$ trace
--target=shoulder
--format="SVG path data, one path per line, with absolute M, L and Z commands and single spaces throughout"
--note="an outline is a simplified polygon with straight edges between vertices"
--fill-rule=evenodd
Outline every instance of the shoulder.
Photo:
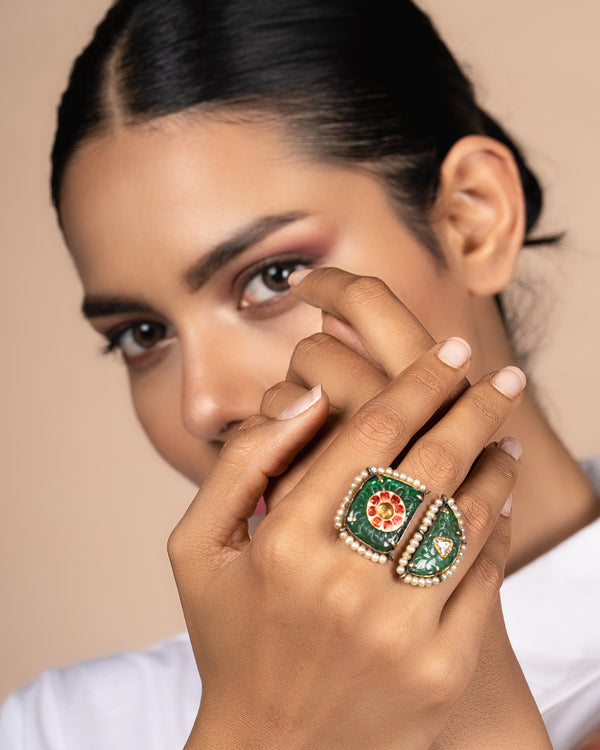
M 141 652 L 127 652 L 61 669 L 49 670 L 31 684 L 11 696 L 0 713 L 0 747 L 13 750 L 89 749 L 134 750 L 183 746 L 196 716 L 201 688 L 188 635 L 178 635 Z
M 586 736 L 597 724 L 600 713 L 600 642 L 597 623 L 600 618 L 600 568 L 597 551 L 600 546 L 600 518 L 506 579 L 501 594 L 503 610 L 510 639 L 536 701 L 543 715 L 554 745 L 558 749 L 571 747 Z M 582 463 L 600 497 L 600 459 Z

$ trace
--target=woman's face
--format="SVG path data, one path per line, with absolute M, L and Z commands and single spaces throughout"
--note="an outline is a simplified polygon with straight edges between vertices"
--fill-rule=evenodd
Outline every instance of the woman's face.
M 84 286 L 86 314 L 94 327 L 124 353 L 136 412 L 152 443 L 168 462 L 196 483 L 201 483 L 226 438 L 241 420 L 258 410 L 264 390 L 285 377 L 293 347 L 302 338 L 321 329 L 321 312 L 295 300 L 286 287 L 286 275 L 296 269 L 331 264 L 359 274 L 381 276 L 437 339 L 456 334 L 468 337 L 472 334 L 467 293 L 455 274 L 440 271 L 430 254 L 399 219 L 378 181 L 362 173 L 303 160 L 284 140 L 265 127 L 175 117 L 134 129 L 116 129 L 112 135 L 87 142 L 78 150 L 65 175 L 61 204 L 65 234 Z

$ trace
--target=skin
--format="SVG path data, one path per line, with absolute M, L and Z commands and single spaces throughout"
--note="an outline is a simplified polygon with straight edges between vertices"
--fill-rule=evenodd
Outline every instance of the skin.
M 475 748 L 494 731 L 500 747 L 516 746 L 500 719 L 509 709 L 529 747 L 550 746 L 505 634 L 496 600 L 508 549 L 506 522 L 496 520 L 515 482 L 515 460 L 493 446 L 484 453 L 476 472 L 463 484 L 471 464 L 499 429 L 520 439 L 528 452 L 515 498 L 513 544 L 508 566 L 512 570 L 594 518 L 593 490 L 526 394 L 500 395 L 489 374 L 513 360 L 492 296 L 510 281 L 523 239 L 523 200 L 513 159 L 499 143 L 475 136 L 456 143 L 444 164 L 439 198 L 430 218 L 447 262 L 443 270 L 403 223 L 379 182 L 367 173 L 311 162 L 288 140 L 265 125 L 242 125 L 178 116 L 133 129 L 115 127 L 110 134 L 81 145 L 67 169 L 61 197 L 62 224 L 88 299 L 132 301 L 143 310 L 94 315 L 90 322 L 104 335 L 144 321 L 157 343 L 146 351 L 131 346 L 131 330 L 118 340 L 126 355 L 134 406 L 147 435 L 163 458 L 203 487 L 170 541 L 170 554 L 204 687 L 202 704 L 189 747 L 275 746 L 285 738 L 285 747 L 360 747 L 373 742 L 373 715 L 395 691 L 372 690 L 350 723 L 339 712 L 351 703 L 355 682 L 334 648 L 322 654 L 323 629 L 334 627 L 343 653 L 361 653 L 362 677 L 375 686 L 380 673 L 375 642 L 392 649 L 398 690 L 416 696 L 413 707 L 375 737 L 377 747 L 392 747 L 390 738 L 404 737 L 406 747 L 463 746 L 466 728 Z M 461 571 L 465 588 L 447 584 L 435 590 L 436 604 L 372 569 L 333 540 L 330 519 L 349 479 L 369 454 L 388 464 L 428 422 L 429 429 L 402 460 L 436 492 L 457 491 L 471 524 L 469 552 Z M 196 286 L 190 285 L 190 272 L 218 246 L 264 216 L 290 218 Z M 288 269 L 336 265 L 359 277 L 322 269 L 276 295 L 256 276 L 256 263 L 276 256 Z M 392 647 L 393 625 L 376 638 L 356 612 L 378 613 L 380 622 L 393 622 L 392 612 L 413 612 L 417 626 L 410 652 Z M 463 368 L 451 368 L 437 358 L 432 342 L 459 335 L 472 345 L 472 358 Z M 327 395 L 295 419 L 278 420 L 275 415 L 320 382 Z M 250 542 L 246 523 L 270 477 L 284 475 L 266 497 L 271 511 Z M 407 414 L 384 445 L 363 427 L 391 414 Z M 300 665 L 314 662 L 315 649 L 320 647 L 319 672 L 301 678 L 289 665 L 292 652 Z M 228 496 L 228 523 L 214 529 L 214 503 Z M 448 674 L 448 642 L 460 677 L 433 684 L 430 674 Z M 339 617 L 330 605 L 357 588 L 360 593 Z M 437 423 L 430 419 L 466 389 L 465 375 L 475 384 Z M 466 650 L 450 637 L 459 624 L 473 635 Z M 322 500 L 313 522 L 306 519 L 307 496 Z M 290 622 L 302 623 L 296 650 L 287 636 Z M 297 452 L 319 431 L 307 457 L 292 463 Z M 321 711 L 305 702 L 318 684 Z M 500 675 L 493 691 L 485 692 L 488 674 Z M 549 522 L 541 530 L 536 515 L 543 505 Z M 566 485 L 574 502 L 567 511 L 561 501 Z M 275 697 L 289 697 L 272 721 Z M 305 560 L 328 559 L 327 573 Z M 337 489 L 321 498 L 324 477 Z M 262 404 L 263 416 L 246 421 Z M 275 559 L 271 550 L 294 550 Z M 387 287 L 362 276 L 385 278 Z M 238 677 L 253 674 L 250 687 Z M 331 727 L 331 710 L 341 719 Z

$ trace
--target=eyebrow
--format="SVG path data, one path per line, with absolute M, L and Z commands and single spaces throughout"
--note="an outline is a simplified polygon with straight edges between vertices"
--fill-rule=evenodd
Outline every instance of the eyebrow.
M 220 243 L 209 253 L 194 264 L 184 275 L 184 281 L 192 291 L 197 291 L 206 283 L 208 279 L 228 263 L 251 247 L 266 239 L 269 235 L 286 226 L 307 216 L 306 212 L 292 212 L 274 215 L 264 216 L 244 227 L 229 238 Z
M 225 240 L 214 247 L 208 254 L 197 261 L 183 274 L 183 282 L 193 291 L 198 291 L 208 280 L 213 275 L 233 259 L 285 226 L 308 216 L 307 212 L 289 212 L 281 214 L 263 216 L 247 225 Z M 81 308 L 83 316 L 87 319 L 125 313 L 156 313 L 152 307 L 138 300 L 113 296 L 85 295 Z

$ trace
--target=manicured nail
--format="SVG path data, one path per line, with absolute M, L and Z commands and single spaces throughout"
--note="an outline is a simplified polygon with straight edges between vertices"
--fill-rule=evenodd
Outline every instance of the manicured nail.
M 471 358 L 471 348 L 467 341 L 458 337 L 452 337 L 445 341 L 441 348 L 438 350 L 437 355 L 440 360 L 451 367 L 457 369 L 463 366 Z
M 504 395 L 510 398 L 516 398 L 524 389 L 527 382 L 525 374 L 518 367 L 508 366 L 495 373 L 491 379 L 492 385 L 500 392 Z
M 511 512 L 512 502 L 512 493 L 511 493 L 505 503 L 501 511 L 501 515 L 507 517 L 509 516 Z
M 287 281 L 290 286 L 295 286 L 299 284 L 302 280 L 315 269 L 303 269 L 292 272 L 288 277 Z
M 498 443 L 498 447 L 502 450 L 508 454 L 513 458 L 518 461 L 522 456 L 523 450 L 521 443 L 515 438 L 511 437 L 505 437 Z
M 322 394 L 322 389 L 321 385 L 317 385 L 311 390 L 293 402 L 280 413 L 278 417 L 279 420 L 284 420 L 294 418 L 307 410 L 321 398 Z

